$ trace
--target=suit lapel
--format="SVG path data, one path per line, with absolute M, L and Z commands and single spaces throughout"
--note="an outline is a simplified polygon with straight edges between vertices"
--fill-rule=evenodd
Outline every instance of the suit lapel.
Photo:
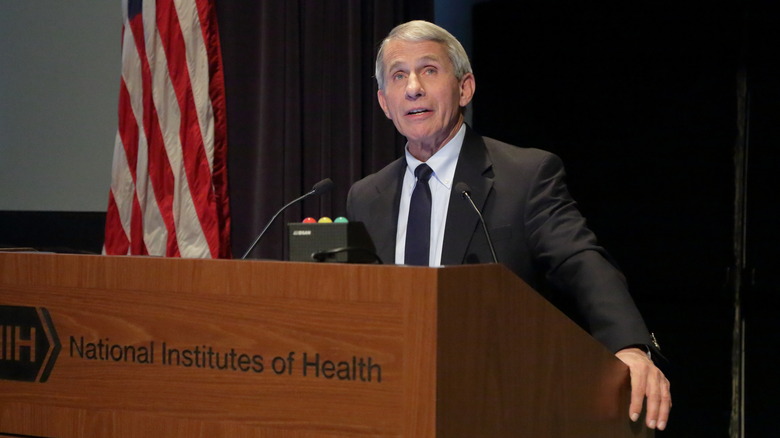
M 462 264 L 464 260 L 470 242 L 479 225 L 478 217 L 467 200 L 462 199 L 462 195 L 454 190 L 454 185 L 460 182 L 466 183 L 471 190 L 471 197 L 481 212 L 493 184 L 492 174 L 489 172 L 492 167 L 484 141 L 468 127 L 458 162 L 453 183 L 453 188 L 450 198 L 444 237 L 442 256 L 442 265 L 449 265 Z
M 395 259 L 396 234 L 402 181 L 406 163 L 403 158 L 394 162 L 378 175 L 375 187 L 377 191 L 377 195 L 373 200 L 370 208 L 371 228 L 378 231 L 374 236 L 377 254 L 385 264 L 393 264 Z

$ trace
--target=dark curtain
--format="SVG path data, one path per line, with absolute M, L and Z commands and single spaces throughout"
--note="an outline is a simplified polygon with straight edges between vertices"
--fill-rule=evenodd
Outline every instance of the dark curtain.
M 409 19 L 433 19 L 433 0 L 264 0 L 260 1 L 222 1 L 217 3 L 226 84 L 229 146 L 229 167 L 234 257 L 240 257 L 276 211 L 288 202 L 309 191 L 314 184 L 325 178 L 332 178 L 336 185 L 331 192 L 291 207 L 271 226 L 250 258 L 282 259 L 286 257 L 286 223 L 299 221 L 308 216 L 316 218 L 345 216 L 346 193 L 353 182 L 385 165 L 402 153 L 403 141 L 377 105 L 373 67 L 377 45 L 392 27 Z
M 660 363 L 672 383 L 673 406 L 668 430 L 656 436 L 695 437 L 724 437 L 729 428 L 731 401 L 731 350 L 734 307 L 727 280 L 734 253 L 735 146 L 738 124 L 737 79 L 743 60 L 744 43 L 773 41 L 745 16 L 767 15 L 757 8 L 751 12 L 738 2 L 724 2 L 713 8 L 703 8 L 684 2 L 629 3 L 609 0 L 595 5 L 573 2 L 563 10 L 557 2 L 491 1 L 480 3 L 474 10 L 474 62 L 478 89 L 474 102 L 474 127 L 482 133 L 518 144 L 546 148 L 561 156 L 567 167 L 569 187 L 603 246 L 615 257 L 628 279 L 630 289 L 651 330 L 657 335 L 668 361 Z M 757 388 L 766 388 L 769 374 L 753 374 L 772 361 L 756 360 L 745 368 L 755 389 L 747 403 L 768 413 L 772 410 Z M 749 130 L 773 138 L 767 119 L 777 120 L 777 112 L 753 105 Z M 756 341 L 764 353 L 773 332 L 767 323 Z M 766 210 L 768 197 L 751 186 L 748 198 L 763 201 L 758 208 Z M 508 60 L 500 55 L 503 47 L 513 47 L 516 56 Z M 761 181 L 775 193 L 779 184 L 770 185 L 765 171 Z M 765 51 L 755 60 L 761 62 L 777 58 Z M 760 96 L 771 100 L 776 94 L 769 88 Z M 506 87 L 507 72 L 512 72 L 513 87 Z M 751 217 L 753 230 L 760 212 Z M 771 161 L 763 154 L 761 165 Z M 773 281 L 766 276 L 765 288 Z

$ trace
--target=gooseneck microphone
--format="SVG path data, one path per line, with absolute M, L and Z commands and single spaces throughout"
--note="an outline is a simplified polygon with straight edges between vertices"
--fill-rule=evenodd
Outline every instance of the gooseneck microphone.
M 249 248 L 240 259 L 245 259 L 257 245 L 270 226 L 278 216 L 280 214 L 290 206 L 311 196 L 320 195 L 331 190 L 334 184 L 330 178 L 326 178 L 314 185 L 312 190 L 290 202 L 277 211 L 260 233 Z
M 484 232 L 486 236 L 488 244 L 494 263 L 498 263 L 498 261 L 490 235 L 484 219 L 480 211 L 475 204 L 472 199 L 470 195 L 470 187 L 466 183 L 462 182 L 458 182 L 455 186 L 456 192 L 460 193 L 462 197 L 468 201 L 478 216 Z

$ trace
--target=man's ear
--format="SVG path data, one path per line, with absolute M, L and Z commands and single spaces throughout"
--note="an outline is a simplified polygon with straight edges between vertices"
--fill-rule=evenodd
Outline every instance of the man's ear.
M 459 103 L 460 107 L 465 107 L 469 104 L 472 99 L 474 95 L 476 86 L 475 82 L 475 78 L 473 73 L 467 73 L 461 78 L 460 85 L 460 98 Z
M 388 119 L 392 119 L 387 107 L 386 97 L 381 89 L 380 88 L 377 92 L 377 96 L 379 104 Z

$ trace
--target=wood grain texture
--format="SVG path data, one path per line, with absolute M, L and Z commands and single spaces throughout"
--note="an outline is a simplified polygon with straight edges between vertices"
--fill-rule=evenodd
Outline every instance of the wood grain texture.
M 629 391 L 628 369 L 605 348 L 506 269 L 494 265 L 475 271 L 462 267 L 454 267 L 441 274 L 438 289 L 438 413 L 438 436 L 475 436 L 508 437 L 524 436 L 535 437 L 585 437 L 602 438 L 640 436 L 652 436 L 650 430 L 628 421 Z
M 228 436 L 264 437 L 383 436 L 487 436 L 517 436 L 521 429 L 543 433 L 523 436 L 564 436 L 572 424 L 586 431 L 623 430 L 627 372 L 615 359 L 506 270 L 496 265 L 436 269 L 404 267 L 243 261 L 0 253 L 0 305 L 48 308 L 63 347 L 47 383 L 35 383 L 0 380 L 0 433 L 63 437 Z M 560 365 L 567 361 L 594 363 L 586 368 Z M 618 432 L 611 434 L 575 436 L 636 436 Z M 110 346 L 102 357 L 99 345 Z

